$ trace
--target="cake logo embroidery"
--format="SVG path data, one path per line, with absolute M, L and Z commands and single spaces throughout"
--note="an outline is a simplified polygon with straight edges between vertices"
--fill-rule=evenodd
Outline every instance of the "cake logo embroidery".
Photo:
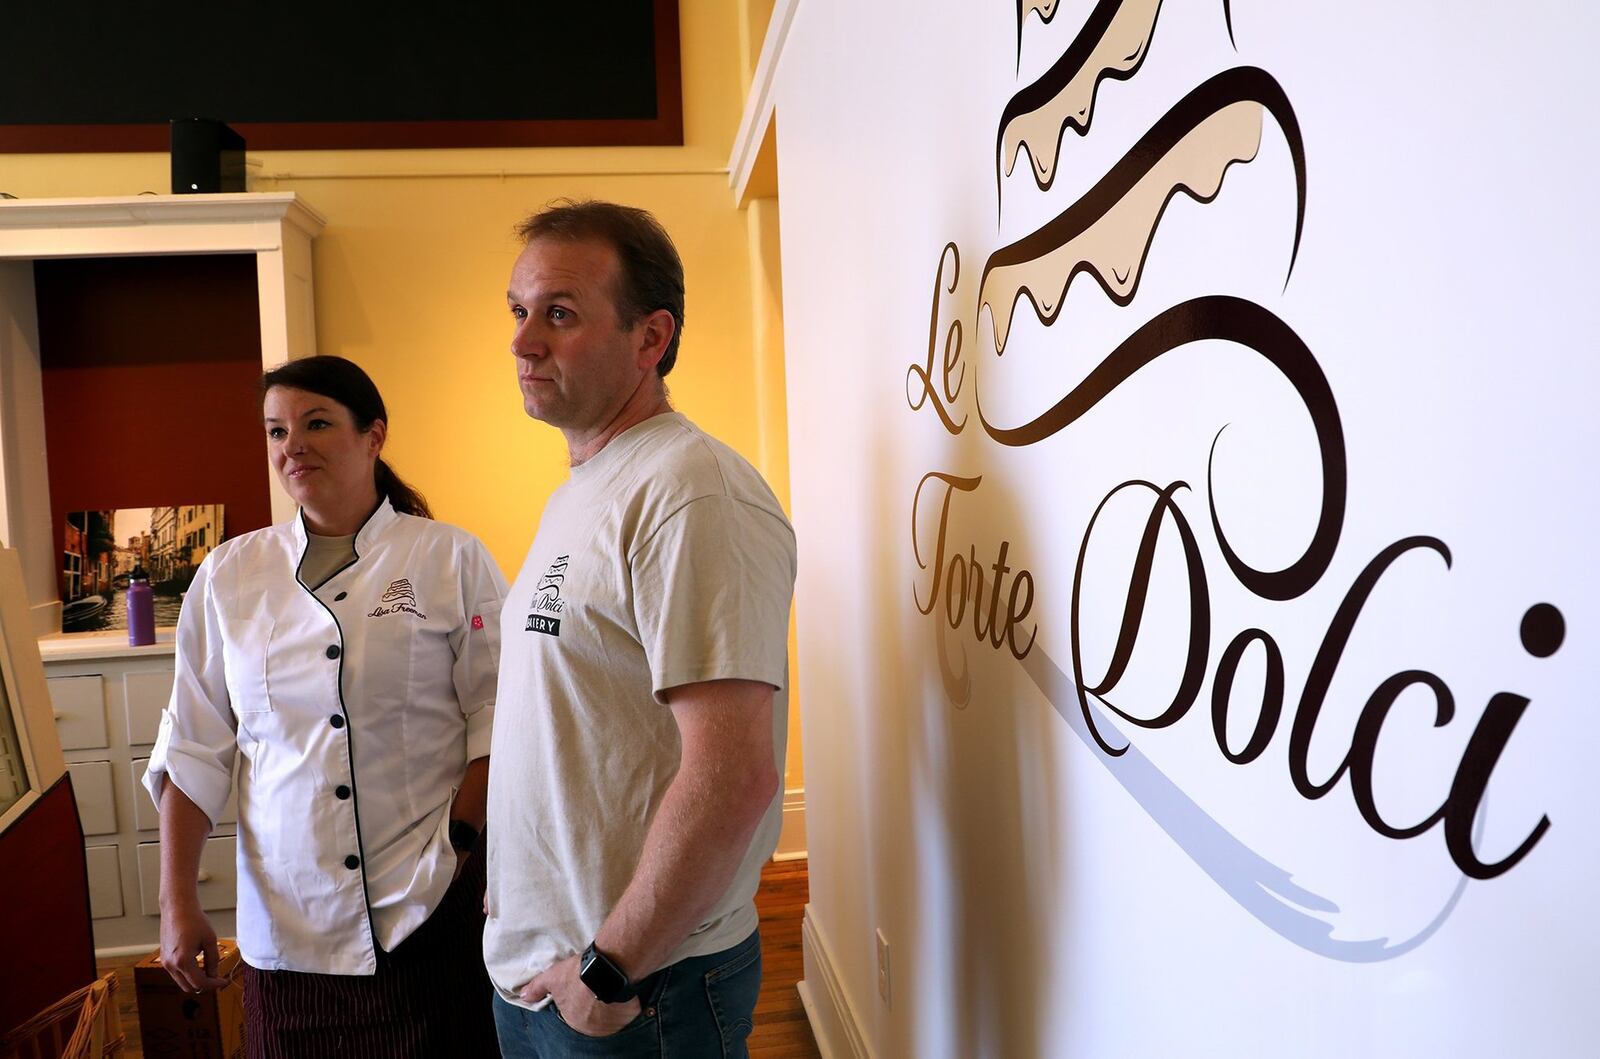
M 368 613 L 368 617 L 380 617 L 397 613 L 409 613 L 426 620 L 427 615 L 418 610 L 415 592 L 409 580 L 403 578 L 392 581 L 381 597 L 379 605 L 375 609 Z
M 561 595 L 561 588 L 564 583 L 569 555 L 559 555 L 536 584 L 535 593 L 525 625 L 525 631 L 531 631 L 559 637 L 561 621 L 559 617 L 565 609 L 565 602 Z

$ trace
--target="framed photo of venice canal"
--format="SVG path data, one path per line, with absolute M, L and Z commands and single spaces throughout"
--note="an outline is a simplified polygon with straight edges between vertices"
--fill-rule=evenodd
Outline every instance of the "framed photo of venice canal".
M 224 533 L 224 508 L 220 503 L 143 508 L 70 512 L 66 515 L 62 557 L 63 633 L 98 632 L 128 629 L 126 594 L 130 578 L 137 570 L 149 579 L 153 594 L 155 626 L 176 626 L 183 596 L 205 556 L 222 541 Z

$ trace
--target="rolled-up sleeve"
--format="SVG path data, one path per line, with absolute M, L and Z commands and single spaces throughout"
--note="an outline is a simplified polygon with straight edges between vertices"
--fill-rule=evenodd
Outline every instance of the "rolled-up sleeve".
M 237 745 L 236 724 L 227 689 L 222 637 L 211 580 L 214 572 L 208 559 L 199 569 L 182 605 L 177 633 L 174 687 L 142 782 L 159 808 L 164 781 L 169 778 L 215 824 L 227 803 Z
M 467 722 L 467 760 L 472 760 L 489 755 L 500 649 L 500 614 L 508 588 L 504 576 L 481 543 L 472 538 L 462 549 L 460 568 L 464 620 L 451 636 L 451 646 L 454 654 L 453 683 L 461 711 Z

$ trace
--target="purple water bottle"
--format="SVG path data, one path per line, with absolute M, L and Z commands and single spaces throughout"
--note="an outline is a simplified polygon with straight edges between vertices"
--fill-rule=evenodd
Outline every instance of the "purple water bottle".
M 130 575 L 126 597 L 129 643 L 134 646 L 154 644 L 155 638 L 153 604 L 153 593 L 146 573 L 142 566 L 136 566 Z

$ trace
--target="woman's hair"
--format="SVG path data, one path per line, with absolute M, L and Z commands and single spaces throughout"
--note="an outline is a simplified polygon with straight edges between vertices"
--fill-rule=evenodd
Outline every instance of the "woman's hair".
M 364 433 L 378 420 L 389 422 L 385 406 L 377 388 L 365 371 L 353 362 L 339 356 L 323 355 L 288 361 L 263 375 L 260 388 L 263 399 L 269 390 L 280 386 L 303 390 L 335 400 L 351 412 L 358 430 Z M 380 456 L 375 465 L 375 484 L 380 497 L 386 496 L 398 512 L 426 518 L 433 517 L 426 500 L 418 491 L 403 481 Z

